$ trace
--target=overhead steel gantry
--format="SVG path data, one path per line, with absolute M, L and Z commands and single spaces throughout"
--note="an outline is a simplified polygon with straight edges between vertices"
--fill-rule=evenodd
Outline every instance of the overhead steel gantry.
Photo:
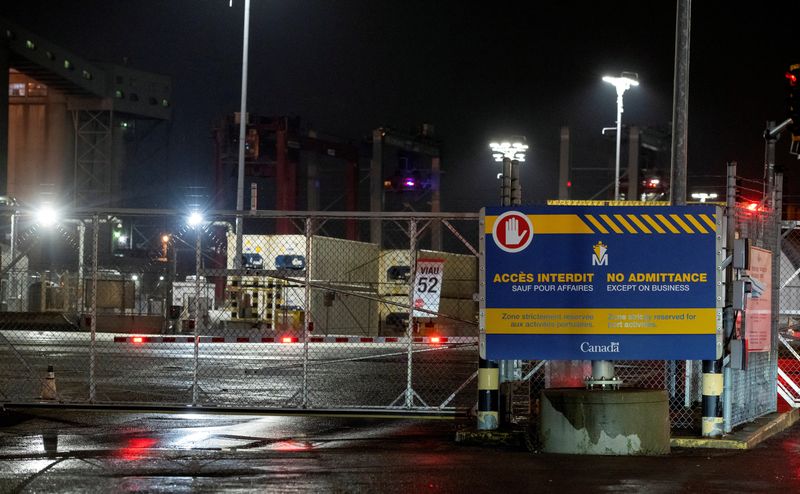
M 9 87 L 9 70 L 13 69 L 65 95 L 68 109 L 72 116 L 74 139 L 74 206 L 98 205 L 98 198 L 112 205 L 118 197 L 121 164 L 114 156 L 115 113 L 129 118 L 169 120 L 171 116 L 171 78 L 118 65 L 93 63 L 43 38 L 0 17 L 0 87 Z M 9 149 L 9 91 L 3 89 L 0 93 L 0 194 L 8 193 Z

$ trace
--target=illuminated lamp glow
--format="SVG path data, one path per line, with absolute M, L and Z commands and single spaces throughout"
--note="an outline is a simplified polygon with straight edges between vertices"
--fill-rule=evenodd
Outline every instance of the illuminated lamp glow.
M 204 219 L 201 213 L 197 212 L 192 212 L 189 217 L 188 220 L 188 225 L 193 228 L 199 226 L 202 222 L 203 224 Z
M 416 183 L 414 179 L 412 178 L 406 178 L 404 181 L 404 185 L 407 187 L 415 187 Z
M 143 343 L 143 337 L 133 337 L 132 340 L 133 343 Z
M 281 340 L 282 343 L 290 343 L 292 342 L 292 338 L 290 337 L 282 337 Z
M 437 336 L 434 336 L 430 337 L 430 342 L 433 343 L 439 343 L 441 342 L 441 338 Z
M 35 212 L 36 220 L 41 226 L 46 227 L 51 227 L 57 222 L 59 217 L 58 213 L 52 206 L 48 204 L 44 204 Z
M 758 203 L 750 203 L 745 207 L 749 210 L 752 211 L 756 211 L 758 207 Z

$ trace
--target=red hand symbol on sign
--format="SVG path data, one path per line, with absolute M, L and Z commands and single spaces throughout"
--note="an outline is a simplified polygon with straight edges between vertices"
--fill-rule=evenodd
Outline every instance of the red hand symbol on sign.
M 512 217 L 505 222 L 505 244 L 510 247 L 518 246 L 525 238 L 530 230 L 524 229 L 520 235 L 519 228 L 519 219 Z
M 533 235 L 533 226 L 527 216 L 522 213 L 515 211 L 507 211 L 499 216 L 496 220 L 493 229 L 493 237 L 496 245 L 501 249 L 507 252 L 514 253 L 524 250 L 531 243 Z

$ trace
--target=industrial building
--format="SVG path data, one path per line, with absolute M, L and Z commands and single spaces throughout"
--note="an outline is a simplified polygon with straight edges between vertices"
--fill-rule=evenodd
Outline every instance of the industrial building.
M 9 86 L 9 91 L 0 94 L 0 162 L 0 195 L 12 196 L 21 204 L 37 204 L 46 199 L 62 207 L 102 207 L 123 205 L 121 179 L 128 155 L 126 148 L 142 134 L 134 132 L 137 126 L 153 125 L 168 121 L 171 116 L 171 80 L 165 76 L 146 72 L 122 65 L 94 63 L 21 27 L 0 18 L 0 86 Z

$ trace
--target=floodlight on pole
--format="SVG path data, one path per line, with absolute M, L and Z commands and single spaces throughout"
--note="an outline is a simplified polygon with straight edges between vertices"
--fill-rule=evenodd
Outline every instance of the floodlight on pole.
M 489 146 L 492 152 L 492 156 L 496 162 L 502 162 L 504 158 L 521 162 L 525 162 L 526 153 L 529 147 L 523 140 L 517 140 L 513 142 L 508 141 L 498 142 L 491 142 Z
M 59 213 L 52 205 L 48 204 L 42 204 L 35 212 L 35 219 L 38 224 L 43 227 L 48 228 L 52 226 L 58 222 L 59 218 Z
M 521 206 L 521 187 L 519 177 L 519 164 L 525 161 L 527 151 L 529 147 L 524 136 L 510 136 L 509 140 L 493 141 L 489 143 L 494 161 L 502 164 L 502 173 L 497 176 L 502 179 L 501 192 L 501 205 L 506 206 Z M 521 379 L 521 361 L 515 360 L 504 360 L 499 362 L 499 382 L 515 381 Z
M 615 178 L 614 199 L 619 201 L 620 169 L 621 128 L 621 122 L 623 110 L 623 95 L 628 89 L 639 85 L 637 73 L 623 72 L 620 77 L 607 76 L 603 77 L 603 81 L 613 85 L 616 89 L 617 95 L 616 149 L 615 166 Z
M 489 146 L 492 152 L 492 156 L 495 162 L 502 163 L 503 167 L 502 173 L 498 177 L 502 179 L 501 192 L 501 205 L 507 205 L 518 204 L 521 199 L 521 190 L 519 186 L 518 173 L 518 167 L 520 163 L 525 161 L 527 152 L 529 147 L 524 136 L 513 136 L 507 140 L 489 142 Z
M 714 199 L 718 198 L 718 194 L 716 193 L 707 193 L 701 192 L 699 193 L 693 193 L 692 192 L 691 197 L 698 200 L 702 203 L 706 202 L 706 200 L 710 199 Z
M 199 212 L 191 212 L 188 218 L 187 221 L 188 227 L 195 228 L 203 223 L 204 219 L 203 215 Z

